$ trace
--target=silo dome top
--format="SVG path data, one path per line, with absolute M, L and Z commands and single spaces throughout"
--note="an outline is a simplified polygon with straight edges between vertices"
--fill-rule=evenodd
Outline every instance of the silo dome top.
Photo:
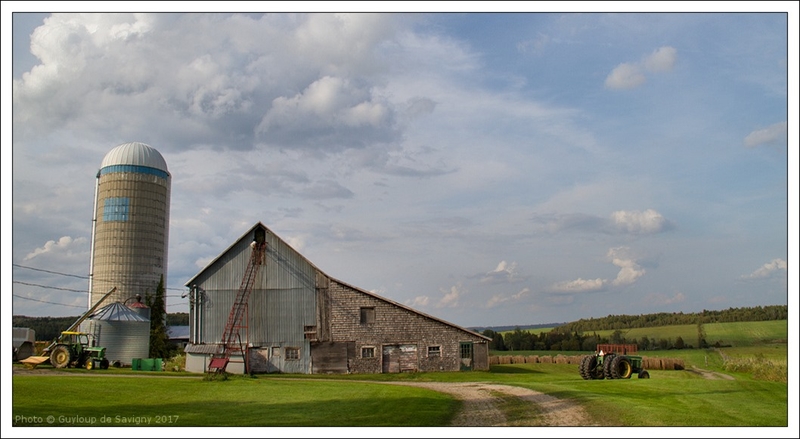
M 131 165 L 148 167 L 157 169 L 168 173 L 167 164 L 163 157 L 157 150 L 146 144 L 138 142 L 132 142 L 119 145 L 107 153 L 102 162 L 101 168 L 118 165 Z
M 89 318 L 94 320 L 111 321 L 150 321 L 143 317 L 117 301 L 104 307 L 92 314 Z

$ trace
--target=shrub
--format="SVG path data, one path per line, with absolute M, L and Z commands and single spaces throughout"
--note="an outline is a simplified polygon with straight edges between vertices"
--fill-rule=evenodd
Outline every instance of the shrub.
M 172 357 L 165 361 L 164 366 L 164 371 L 172 371 L 176 372 L 185 371 L 186 359 L 185 355 L 179 354 Z
M 788 383 L 788 365 L 784 362 L 777 362 L 765 358 L 763 354 L 758 354 L 751 358 L 725 358 L 723 362 L 723 369 L 730 372 L 750 373 L 753 379 L 758 380 L 779 382 L 784 383 Z

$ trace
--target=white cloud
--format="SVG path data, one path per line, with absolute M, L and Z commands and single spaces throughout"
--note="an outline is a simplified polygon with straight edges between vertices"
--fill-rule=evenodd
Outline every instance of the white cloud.
M 668 224 L 665 218 L 658 212 L 652 209 L 648 209 L 642 212 L 640 211 L 616 211 L 612 213 L 611 218 L 616 228 L 625 232 L 635 234 L 652 234 L 664 231 Z
M 499 294 L 492 296 L 487 302 L 487 303 L 486 307 L 491 308 L 499 304 L 508 300 L 509 299 L 505 296 L 501 294 Z
M 631 63 L 623 63 L 614 68 L 606 79 L 605 84 L 607 88 L 616 89 L 626 89 L 635 88 L 645 83 L 646 79 L 639 66 Z
M 575 280 L 559 282 L 552 286 L 550 290 L 560 293 L 582 293 L 600 291 L 605 289 L 609 286 L 620 287 L 630 285 L 636 282 L 638 278 L 645 274 L 645 270 L 639 266 L 631 255 L 631 250 L 627 247 L 616 247 L 608 250 L 606 257 L 616 266 L 620 268 L 616 278 L 612 280 L 599 278 L 591 279 L 587 279 L 579 278 Z
M 647 79 L 644 73 L 646 71 L 657 73 L 668 71 L 672 69 L 677 59 L 677 50 L 669 46 L 664 46 L 657 49 L 651 54 L 645 57 L 639 63 L 632 63 L 630 62 L 622 63 L 613 69 L 606 79 L 605 86 L 611 89 L 629 89 L 638 87 L 645 83 Z
M 504 260 L 499 262 L 496 268 L 483 276 L 480 281 L 481 283 L 498 282 L 509 282 L 515 280 L 517 263 L 515 262 L 508 263 Z
M 533 222 L 540 226 L 543 231 L 550 233 L 573 230 L 582 232 L 599 233 L 643 235 L 656 234 L 669 230 L 673 227 L 672 223 L 656 210 L 652 209 L 641 211 L 626 211 L 622 210 L 613 212 L 607 218 L 581 213 L 539 214 L 532 217 Z
M 772 276 L 780 272 L 787 270 L 787 264 L 785 260 L 778 258 L 776 258 L 760 267 L 758 269 L 747 275 L 742 276 L 743 279 L 758 279 L 767 278 Z
M 427 296 L 418 296 L 406 304 L 410 306 L 411 307 L 426 307 L 430 302 L 430 298 Z
M 629 248 L 625 247 L 616 247 L 608 250 L 607 257 L 611 259 L 612 263 L 621 268 L 617 276 L 611 283 L 615 286 L 621 286 L 633 284 L 638 278 L 645 274 L 645 270 L 638 265 L 633 259 L 628 256 Z
M 511 296 L 507 296 L 502 294 L 497 294 L 492 297 L 488 300 L 486 304 L 487 308 L 491 308 L 498 305 L 498 304 L 511 301 L 511 302 L 518 301 L 526 296 L 530 293 L 530 289 L 526 287 Z
M 555 284 L 552 288 L 555 292 L 572 293 L 577 293 L 598 291 L 602 290 L 608 281 L 600 278 L 586 280 L 580 278 L 570 281 L 565 281 Z
M 452 286 L 449 290 L 440 290 L 444 293 L 444 297 L 437 303 L 437 308 L 450 307 L 455 307 L 459 305 L 459 299 L 463 294 L 462 287 L 460 284 Z
M 650 55 L 643 60 L 643 65 L 648 71 L 657 72 L 661 72 L 670 70 L 673 68 L 677 58 L 677 51 L 674 47 L 665 46 L 655 50 L 651 55 Z
M 52 240 L 48 241 L 41 247 L 37 248 L 32 252 L 27 254 L 23 260 L 27 261 L 47 255 L 62 256 L 68 256 L 77 252 L 80 253 L 85 252 L 87 239 L 85 238 L 80 238 L 74 239 L 68 236 L 63 236 L 57 241 Z
M 371 90 L 356 85 L 347 79 L 337 77 L 325 76 L 311 83 L 306 89 L 292 97 L 279 97 L 274 99 L 270 108 L 256 128 L 256 132 L 265 142 L 283 146 L 315 146 L 321 142 L 340 148 L 359 146 L 360 144 L 346 141 L 354 135 L 354 130 L 369 130 L 373 133 L 361 132 L 362 135 L 390 141 L 393 121 L 389 104 L 373 94 Z
M 752 148 L 763 145 L 774 145 L 783 147 L 787 146 L 787 126 L 788 128 L 787 122 L 780 122 L 763 129 L 754 131 L 747 135 L 744 140 L 744 145 L 749 148 Z

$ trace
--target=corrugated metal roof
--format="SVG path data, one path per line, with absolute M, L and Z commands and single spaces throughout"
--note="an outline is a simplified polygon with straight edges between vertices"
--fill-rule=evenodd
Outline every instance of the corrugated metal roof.
M 143 321 L 145 322 L 150 321 L 143 316 L 131 310 L 131 309 L 119 302 L 114 302 L 104 307 L 92 314 L 89 318 L 94 320 L 117 321 Z
M 222 352 L 222 345 L 218 344 L 193 344 L 189 343 L 184 349 L 184 352 L 188 353 L 203 354 L 218 354 Z
M 189 339 L 190 335 L 190 326 L 186 325 L 179 325 L 177 326 L 167 326 L 167 332 L 169 339 Z
M 163 157 L 157 150 L 146 144 L 138 142 L 131 142 L 119 145 L 107 153 L 102 162 L 101 169 L 109 166 L 120 165 L 132 165 L 148 167 L 158 169 L 168 173 L 167 164 Z

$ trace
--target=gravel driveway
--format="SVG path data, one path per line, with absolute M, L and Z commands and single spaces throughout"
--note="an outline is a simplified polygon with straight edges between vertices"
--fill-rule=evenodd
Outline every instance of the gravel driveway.
M 451 426 L 455 427 L 476 426 L 592 426 L 590 418 L 580 406 L 569 401 L 561 400 L 543 393 L 520 387 L 486 383 L 390 382 L 392 384 L 422 387 L 450 394 L 464 402 L 462 409 L 455 418 Z M 519 398 L 531 404 L 531 417 L 520 419 L 509 422 L 500 407 L 503 402 L 503 395 Z

